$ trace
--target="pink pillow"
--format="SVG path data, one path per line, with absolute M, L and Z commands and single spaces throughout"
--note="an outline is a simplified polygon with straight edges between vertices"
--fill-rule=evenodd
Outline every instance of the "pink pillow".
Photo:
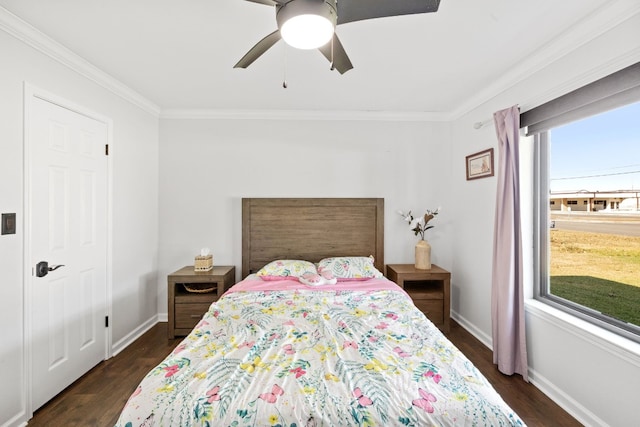
M 308 286 L 312 286 L 333 285 L 337 283 L 337 279 L 333 275 L 331 272 L 326 272 L 320 274 L 310 273 L 306 273 L 299 277 L 299 281 L 304 284 Z
M 268 281 L 272 281 L 291 280 L 298 280 L 298 277 L 294 276 L 259 276 L 261 280 Z
M 330 270 L 325 270 L 320 272 L 320 274 L 325 281 L 325 284 L 333 285 L 337 283 L 338 280 L 333 274 Z
M 313 273 L 306 273 L 304 274 L 298 278 L 300 282 L 308 286 L 320 286 L 324 284 L 325 284 L 325 279 L 321 276 L 317 274 Z

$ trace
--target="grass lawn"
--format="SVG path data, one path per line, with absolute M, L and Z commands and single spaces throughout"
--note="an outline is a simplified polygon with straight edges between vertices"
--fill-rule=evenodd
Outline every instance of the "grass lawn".
M 551 230 L 550 236 L 551 246 L 551 276 L 550 281 L 551 293 L 629 323 L 640 325 L 640 237 L 631 237 L 563 230 Z

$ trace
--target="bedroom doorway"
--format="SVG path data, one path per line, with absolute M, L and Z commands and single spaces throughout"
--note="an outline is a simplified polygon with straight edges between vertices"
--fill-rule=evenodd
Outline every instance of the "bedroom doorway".
M 106 150 L 109 138 L 111 122 L 59 98 L 26 85 L 25 90 L 25 256 L 25 313 L 27 389 L 30 414 L 107 357 L 110 340 L 106 322 L 110 307 L 108 295 L 108 160 Z

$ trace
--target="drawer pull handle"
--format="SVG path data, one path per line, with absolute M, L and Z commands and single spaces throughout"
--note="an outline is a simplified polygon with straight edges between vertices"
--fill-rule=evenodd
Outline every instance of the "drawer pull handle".
M 199 315 L 193 314 L 189 316 L 192 318 L 198 318 L 202 317 Z

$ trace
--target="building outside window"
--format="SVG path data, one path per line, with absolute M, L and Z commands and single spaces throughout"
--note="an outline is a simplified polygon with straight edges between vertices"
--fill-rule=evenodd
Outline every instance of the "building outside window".
M 640 343 L 640 119 L 640 63 L 636 63 L 601 79 L 521 114 L 521 125 L 528 136 L 534 136 L 535 150 L 534 179 L 535 207 L 535 298 L 562 311 L 632 340 Z M 553 205 L 550 200 L 559 200 L 560 208 Z
M 636 336 L 640 342 L 640 210 L 621 211 L 607 208 L 609 204 L 603 199 L 592 199 L 592 209 L 588 210 L 589 200 L 566 200 L 567 207 L 574 209 L 564 213 L 550 207 L 554 204 L 544 204 L 546 210 L 542 214 L 554 221 L 554 227 L 547 227 L 546 252 L 548 259 L 546 275 L 541 282 L 540 295 L 552 303 L 574 311 L 596 322 Z M 549 163 L 548 175 L 538 177 L 545 181 L 550 193 L 559 191 L 564 193 L 583 191 L 634 194 L 640 187 L 640 125 L 632 117 L 640 117 L 640 102 L 547 130 L 537 143 L 546 144 L 541 161 Z M 586 209 L 576 210 L 581 204 Z

